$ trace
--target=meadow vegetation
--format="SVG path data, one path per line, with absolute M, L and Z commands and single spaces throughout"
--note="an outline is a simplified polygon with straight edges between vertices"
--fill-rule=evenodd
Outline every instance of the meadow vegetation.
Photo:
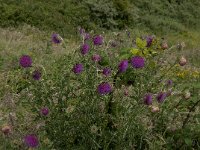
M 38 149 L 43 150 L 54 149 L 58 150 L 69 149 L 128 149 L 200 149 L 200 139 L 200 67 L 199 54 L 200 49 L 199 42 L 200 34 L 199 30 L 200 2 L 196 0 L 191 1 L 187 0 L 157 0 L 153 2 L 148 0 L 114 0 L 110 1 L 106 0 L 99 1 L 93 0 L 56 1 L 52 0 L 46 2 L 39 0 L 4 1 L 0 0 L 0 27 L 0 125 L 1 129 L 0 138 L 0 149 Z

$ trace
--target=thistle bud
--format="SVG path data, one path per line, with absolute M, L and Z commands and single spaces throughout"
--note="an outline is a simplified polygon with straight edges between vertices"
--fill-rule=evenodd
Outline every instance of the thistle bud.
M 179 61 L 180 66 L 182 66 L 186 65 L 187 61 L 185 57 L 182 56 Z
M 8 125 L 6 125 L 2 127 L 2 131 L 5 135 L 9 135 L 7 134 L 11 133 L 11 127 Z

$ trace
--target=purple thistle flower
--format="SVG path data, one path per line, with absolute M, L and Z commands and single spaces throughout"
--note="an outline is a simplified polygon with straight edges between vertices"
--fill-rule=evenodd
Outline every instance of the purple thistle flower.
M 111 69 L 109 68 L 104 68 L 102 73 L 106 76 L 109 76 L 111 73 Z
M 89 45 L 85 43 L 85 45 L 84 43 L 81 47 L 81 51 L 82 55 L 86 55 L 89 51 L 90 47 Z
M 31 67 L 32 65 L 32 61 L 31 57 L 27 55 L 23 55 L 23 57 L 22 55 L 19 62 L 20 64 L 23 68 Z
M 139 56 L 136 56 L 132 57 L 131 61 L 132 67 L 137 68 L 143 68 L 145 65 L 145 59 L 143 57 Z
M 98 35 L 94 37 L 93 40 L 94 45 L 102 45 L 103 43 L 103 37 L 100 35 Z
M 97 54 L 95 54 L 92 56 L 92 60 L 95 62 L 97 62 L 101 61 L 101 56 Z
M 101 83 L 97 88 L 97 90 L 100 95 L 104 95 L 109 94 L 112 90 L 112 89 L 109 83 L 105 82 Z
M 160 92 L 157 96 L 157 101 L 160 103 L 162 103 L 165 99 L 167 96 L 168 95 L 164 92 Z
M 35 148 L 39 145 L 39 143 L 38 139 L 36 135 L 27 135 L 26 137 L 25 135 L 24 142 L 28 147 Z
M 83 70 L 83 65 L 81 64 L 77 64 L 75 65 L 74 65 L 73 69 L 72 69 L 75 74 L 80 74 Z
M 151 36 L 147 36 L 146 39 L 147 44 L 146 47 L 150 47 L 153 41 L 153 37 Z
M 59 36 L 59 34 L 54 33 L 53 35 L 52 33 L 51 39 L 52 43 L 56 44 L 60 44 L 62 40 L 61 39 Z
M 40 112 L 42 115 L 47 116 L 49 113 L 49 109 L 46 107 L 45 107 L 41 109 Z
M 152 95 L 153 94 L 149 93 L 145 95 L 144 100 L 144 104 L 149 105 L 153 104 L 152 103 Z
M 118 67 L 118 71 L 121 73 L 126 71 L 128 67 L 128 60 L 123 60 L 119 63 Z
M 172 86 L 173 82 L 172 80 L 168 80 L 166 83 L 167 86 Z
M 40 80 L 41 76 L 41 72 L 37 70 L 35 70 L 32 75 L 33 79 L 36 80 Z

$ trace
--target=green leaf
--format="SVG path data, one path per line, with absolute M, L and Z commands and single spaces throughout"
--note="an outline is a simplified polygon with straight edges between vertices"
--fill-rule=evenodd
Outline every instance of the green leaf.
M 192 145 L 192 140 L 188 138 L 185 138 L 184 140 L 187 145 L 190 146 Z
M 146 44 L 146 40 L 143 40 L 139 38 L 136 39 L 136 44 L 138 48 L 142 49 L 146 48 L 147 42 Z

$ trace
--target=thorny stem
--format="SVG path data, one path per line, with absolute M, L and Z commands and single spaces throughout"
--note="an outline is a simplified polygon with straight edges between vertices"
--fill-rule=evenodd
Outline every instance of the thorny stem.
M 198 100 L 189 110 L 189 112 L 187 116 L 183 122 L 182 129 L 185 128 L 186 124 L 188 123 L 191 113 L 191 112 L 195 111 L 195 107 L 199 104 L 200 100 Z

